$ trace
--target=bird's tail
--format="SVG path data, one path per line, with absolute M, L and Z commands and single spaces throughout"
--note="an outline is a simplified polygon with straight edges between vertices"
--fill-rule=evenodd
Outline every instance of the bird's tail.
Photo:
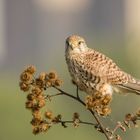
M 117 86 L 121 89 L 120 90 L 126 91 L 124 92 L 128 93 L 134 93 L 138 95 L 140 95 L 140 80 L 136 80 L 136 79 L 133 81 L 129 81 L 129 82 L 125 84 L 121 84 Z

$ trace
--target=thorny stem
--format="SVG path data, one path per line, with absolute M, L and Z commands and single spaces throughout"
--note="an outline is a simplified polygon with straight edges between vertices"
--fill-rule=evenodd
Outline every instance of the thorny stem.
M 108 135 L 102 123 L 98 117 L 99 116 L 96 116 L 95 112 L 93 110 L 89 109 L 88 109 L 91 113 L 95 119 L 97 123 L 98 123 L 100 127 L 107 139 L 107 140 L 111 140 L 111 139 Z M 52 86 L 63 94 L 61 95 L 65 95 L 69 97 L 74 99 L 75 100 L 79 101 L 83 106 L 87 106 L 86 105 L 81 99 L 70 94 L 66 92 L 55 86 Z

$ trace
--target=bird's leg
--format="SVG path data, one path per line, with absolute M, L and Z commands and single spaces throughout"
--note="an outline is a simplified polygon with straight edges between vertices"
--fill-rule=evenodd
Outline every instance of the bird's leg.
M 76 87 L 76 95 L 77 99 L 80 99 L 79 94 L 79 90 L 78 86 L 74 80 L 72 78 L 72 82 Z
M 76 94 L 78 99 L 80 99 L 79 94 L 79 89 L 77 84 L 76 87 Z

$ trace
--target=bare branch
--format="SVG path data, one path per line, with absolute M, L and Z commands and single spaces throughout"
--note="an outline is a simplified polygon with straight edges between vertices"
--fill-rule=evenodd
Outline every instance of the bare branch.
M 102 131 L 105 135 L 107 139 L 107 140 L 111 140 L 109 136 L 108 135 L 108 134 L 105 129 L 105 128 L 100 120 L 93 110 L 89 109 L 88 109 L 91 113 L 95 119 L 96 121 L 99 125 Z M 86 105 L 81 99 L 74 96 L 70 94 L 55 86 L 53 86 L 53 87 L 62 93 L 62 94 L 67 96 L 75 100 L 80 102 L 82 105 L 86 106 Z
M 75 122 L 72 120 L 67 120 L 63 121 L 61 120 L 57 123 L 61 123 L 63 125 L 61 126 L 67 127 L 66 124 L 73 124 Z M 79 121 L 79 124 L 83 124 L 88 125 L 96 126 L 97 124 L 89 122 L 81 121 Z

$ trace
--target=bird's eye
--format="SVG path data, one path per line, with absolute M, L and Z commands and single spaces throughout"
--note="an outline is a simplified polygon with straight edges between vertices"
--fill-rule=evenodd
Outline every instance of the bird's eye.
M 84 42 L 83 41 L 79 41 L 78 44 L 79 45 L 83 44 Z

